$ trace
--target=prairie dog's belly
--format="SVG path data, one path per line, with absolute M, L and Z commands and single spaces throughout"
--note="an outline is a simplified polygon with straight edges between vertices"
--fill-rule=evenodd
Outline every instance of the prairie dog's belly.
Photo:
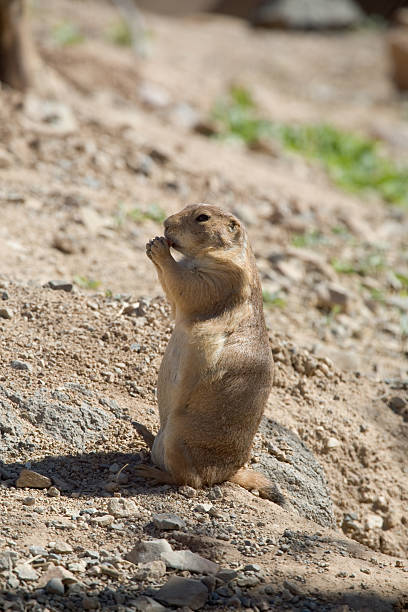
M 158 398 L 161 428 L 165 427 L 168 414 L 187 400 L 192 390 L 203 376 L 209 376 L 209 372 L 215 370 L 222 353 L 225 343 L 225 334 L 221 332 L 212 332 L 208 331 L 197 333 L 190 328 L 186 328 L 183 324 L 179 324 L 175 328 L 168 344 L 160 367 L 158 379 Z
M 177 398 L 180 393 L 189 347 L 188 332 L 181 326 L 175 328 L 172 334 L 163 357 L 160 367 L 158 377 L 158 402 L 160 417 L 161 428 L 164 428 L 169 413 L 177 403 Z

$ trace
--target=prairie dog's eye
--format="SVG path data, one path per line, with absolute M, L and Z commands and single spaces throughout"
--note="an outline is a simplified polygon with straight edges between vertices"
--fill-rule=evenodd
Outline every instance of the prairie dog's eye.
M 201 215 L 197 216 L 195 220 L 200 223 L 208 221 L 210 219 L 209 215 L 205 214 L 199 214 Z

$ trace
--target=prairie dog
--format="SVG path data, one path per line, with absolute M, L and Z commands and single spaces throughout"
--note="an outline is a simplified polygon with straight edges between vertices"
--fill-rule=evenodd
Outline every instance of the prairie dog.
M 137 473 L 160 483 L 186 484 L 196 488 L 226 481 L 234 482 L 249 490 L 258 489 L 261 495 L 282 504 L 284 500 L 277 487 L 261 474 L 242 466 L 248 461 L 252 443 L 265 407 L 272 384 L 273 364 L 264 317 L 261 286 L 253 254 L 243 225 L 235 216 L 215 206 L 198 204 L 185 207 L 182 211 L 167 218 L 164 223 L 164 236 L 155 238 L 146 245 L 147 255 L 155 265 L 160 281 L 173 310 L 175 327 L 162 360 L 158 378 L 158 402 L 160 417 L 160 430 L 155 438 L 144 428 L 140 432 L 151 447 L 151 458 L 156 467 L 138 466 Z M 173 257 L 169 248 L 179 251 L 185 257 L 177 262 Z

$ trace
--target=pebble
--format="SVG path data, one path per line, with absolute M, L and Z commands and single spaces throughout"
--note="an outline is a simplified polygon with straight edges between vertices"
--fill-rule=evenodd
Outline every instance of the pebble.
M 13 312 L 10 308 L 0 308 L 0 318 L 7 319 L 12 319 L 14 313 Z
M 152 540 L 139 541 L 134 548 L 125 555 L 126 560 L 136 564 L 141 563 L 146 563 L 157 560 L 160 560 L 162 553 L 167 553 L 172 552 L 172 548 L 166 539 L 154 539 Z
M 157 514 L 153 515 L 153 522 L 156 527 L 161 530 L 185 529 L 186 525 L 184 521 L 178 516 L 174 514 L 168 513 L 161 514 Z
M 168 609 L 150 597 L 146 596 L 141 596 L 131 601 L 131 606 L 132 610 L 134 609 L 139 612 L 163 612 Z
M 222 499 L 223 497 L 222 489 L 217 485 L 216 485 L 212 487 L 208 494 L 208 498 L 211 500 L 213 500 Z
M 58 554 L 68 554 L 74 551 L 71 545 L 63 541 L 57 541 L 55 542 L 54 542 L 52 547 L 50 547 L 51 551 Z
M 36 500 L 35 499 L 34 497 L 26 497 L 22 499 L 22 504 L 26 506 L 32 506 L 34 505 Z
M 160 560 L 157 560 L 142 564 L 139 564 L 135 577 L 138 580 L 144 580 L 148 579 L 156 581 L 163 577 L 166 573 L 166 565 L 164 561 Z
M 21 488 L 41 488 L 39 489 L 49 488 L 52 484 L 51 480 L 47 477 L 43 475 L 31 470 L 23 469 L 20 474 L 16 482 L 16 487 Z
M 120 571 L 118 570 L 114 567 L 110 565 L 107 565 L 103 564 L 99 566 L 101 573 L 102 573 L 110 577 L 117 578 L 121 575 Z
M 193 610 L 198 610 L 204 606 L 208 597 L 208 589 L 201 581 L 192 579 L 184 578 L 176 576 L 172 576 L 167 583 L 158 590 L 155 596 L 160 602 L 174 606 L 188 606 Z
M 34 556 L 42 555 L 46 556 L 48 554 L 46 549 L 42 546 L 38 545 L 33 545 L 29 547 L 29 552 Z
M 189 498 L 194 498 L 196 495 L 196 491 L 194 488 L 187 485 L 186 485 L 179 488 L 179 493 L 183 495 L 184 497 Z
M 52 486 L 48 489 L 47 494 L 50 497 L 59 497 L 60 495 L 60 491 L 54 486 Z
M 31 581 L 37 580 L 39 576 L 37 572 L 27 563 L 19 566 L 17 566 L 15 570 L 20 580 Z
M 72 562 L 67 565 L 67 569 L 72 572 L 77 573 L 81 573 L 85 572 L 87 568 L 87 564 L 86 561 L 83 561 L 79 560 L 81 561 L 76 561 Z
M 22 371 L 26 371 L 31 372 L 32 368 L 31 365 L 25 362 L 17 360 L 13 360 L 10 365 L 13 369 Z
M 99 526 L 103 527 L 111 525 L 114 521 L 114 517 L 109 514 L 97 517 L 92 517 L 91 519 L 91 523 L 95 525 L 99 525 Z
M 0 552 L 0 571 L 6 571 L 12 568 L 17 557 L 17 553 L 13 551 L 2 551 L 4 552 Z
M 61 579 L 59 578 L 51 578 L 47 583 L 45 587 L 45 590 L 49 593 L 63 595 L 65 591 L 65 588 L 63 583 Z
M 86 610 L 95 610 L 99 608 L 99 601 L 98 597 L 94 597 L 86 596 L 82 598 L 82 608 Z
M 326 447 L 326 449 L 331 450 L 339 447 L 340 445 L 341 447 L 341 442 L 337 439 L 333 437 L 329 437 L 326 441 L 325 445 Z
M 49 580 L 56 578 L 60 579 L 64 584 L 72 584 L 78 581 L 74 574 L 62 566 L 51 565 L 47 571 L 41 577 L 38 584 L 39 588 L 45 587 Z
M 194 509 L 196 511 L 202 513 L 208 513 L 211 509 L 214 506 L 210 503 L 200 503 L 202 504 L 198 504 Z
M 161 554 L 161 557 L 166 564 L 167 567 L 174 569 L 185 570 L 205 574 L 214 574 L 219 570 L 219 566 L 215 563 L 202 557 L 196 553 L 194 553 L 189 550 L 181 550 L 177 551 L 165 552 Z
M 220 571 L 216 573 L 216 578 L 220 580 L 225 583 L 230 582 L 230 581 L 235 579 L 238 575 L 236 571 L 232 569 L 221 569 Z
M 108 506 L 108 510 L 109 514 L 117 518 L 123 518 L 128 517 L 137 513 L 138 508 L 134 501 L 130 499 L 124 498 L 114 498 L 109 501 Z
M 71 292 L 73 289 L 73 283 L 68 281 L 58 280 L 51 280 L 44 286 L 54 290 L 63 291 L 67 292 Z
M 366 529 L 370 530 L 373 529 L 381 529 L 383 526 L 383 518 L 379 515 L 372 513 L 368 513 L 364 518 L 364 522 Z

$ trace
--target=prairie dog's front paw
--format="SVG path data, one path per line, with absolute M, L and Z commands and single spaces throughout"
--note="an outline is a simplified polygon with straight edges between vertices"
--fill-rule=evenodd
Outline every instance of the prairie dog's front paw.
M 169 245 L 167 239 L 164 237 L 156 237 L 150 241 L 146 245 L 146 254 L 154 263 L 158 263 L 166 258 L 171 257 Z

